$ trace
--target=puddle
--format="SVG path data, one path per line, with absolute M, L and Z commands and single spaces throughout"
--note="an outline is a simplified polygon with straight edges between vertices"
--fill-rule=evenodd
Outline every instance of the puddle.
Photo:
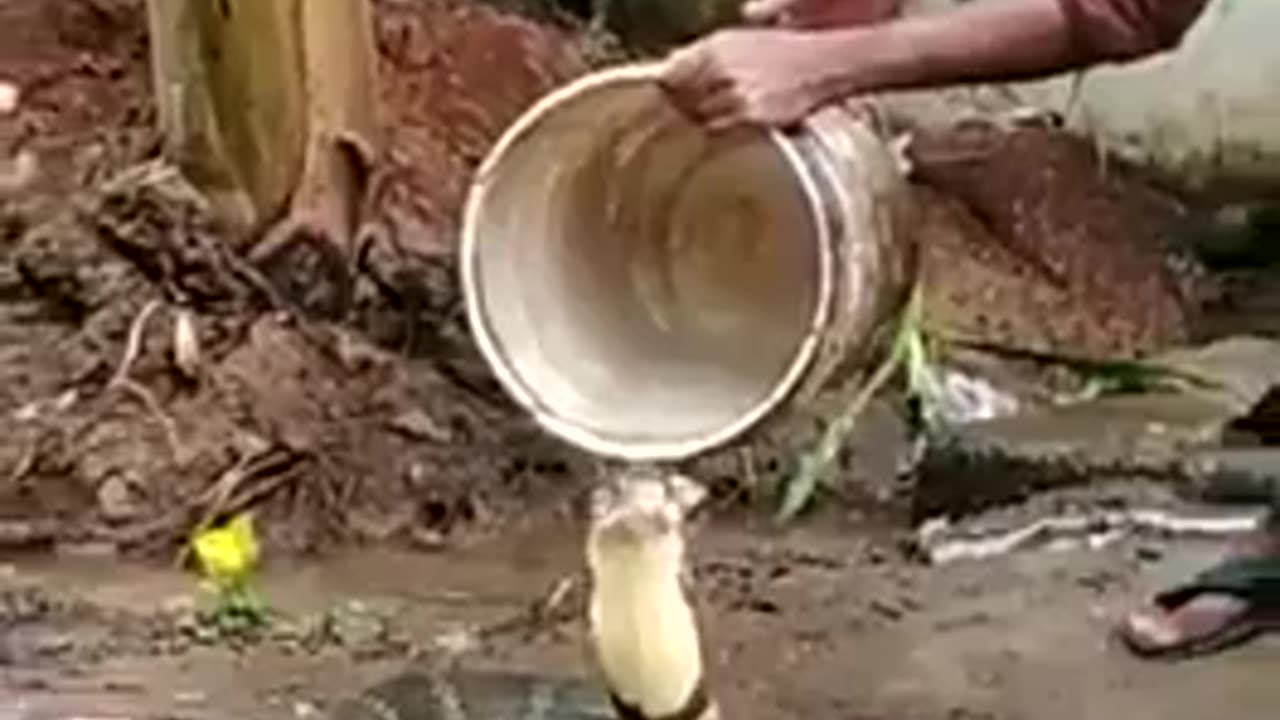
M 887 543 L 874 537 L 815 529 L 785 537 L 764 536 L 722 523 L 698 534 L 694 577 L 706 630 L 713 680 L 727 710 L 736 718 L 974 718 L 1068 720 L 1089 716 L 1204 720 L 1229 696 L 1232 720 L 1272 719 L 1280 694 L 1272 679 L 1280 661 L 1280 641 L 1268 641 L 1198 664 L 1171 666 L 1138 663 L 1105 643 L 1105 614 L 1211 561 L 1219 547 L 1204 542 L 1142 548 L 1123 542 L 1099 552 L 1022 553 L 986 562 L 964 562 L 932 570 L 903 563 Z M 570 527 L 533 529 L 460 551 L 434 554 L 357 549 L 321 560 L 273 564 L 263 572 L 261 590 L 275 608 L 296 619 L 357 604 L 385 622 L 385 652 L 361 654 L 359 642 L 331 642 L 310 650 L 284 642 L 263 642 L 238 648 L 222 644 L 166 646 L 165 614 L 190 601 L 195 590 L 191 577 L 163 567 L 77 559 L 10 559 L 2 587 L 34 587 L 53 604 L 10 617 L 0 643 L 9 653 L 0 667 L 0 718 L 7 720 L 70 718 L 321 718 L 328 703 L 403 668 L 409 645 L 428 646 L 430 638 L 466 627 L 495 626 L 519 618 L 578 566 L 577 547 Z M 575 610 L 537 628 L 503 634 L 466 661 L 478 670 L 497 667 L 550 675 L 582 676 L 587 672 Z

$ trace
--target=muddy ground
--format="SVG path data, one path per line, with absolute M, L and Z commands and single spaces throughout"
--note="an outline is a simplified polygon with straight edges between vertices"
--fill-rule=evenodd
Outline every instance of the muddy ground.
M 89 545 L 125 552 L 171 549 L 195 518 L 249 503 L 260 507 L 267 543 L 299 552 L 334 542 L 401 540 L 434 546 L 458 528 L 480 535 L 531 499 L 550 498 L 569 485 L 581 457 L 537 434 L 497 390 L 468 341 L 454 278 L 450 243 L 468 171 L 500 129 L 535 97 L 586 67 L 569 33 L 471 4 L 380 2 L 377 29 L 391 151 L 387 197 L 388 242 L 369 251 L 373 269 L 360 273 L 348 322 L 327 325 L 304 320 L 263 285 L 263 274 L 229 253 L 182 181 L 147 163 L 157 152 L 146 82 L 145 20 L 140 2 L 88 2 L 51 5 L 4 1 L 0 21 L 19 30 L 0 52 L 7 77 L 23 90 L 20 109 L 3 121 L 5 158 L 35 157 L 38 167 L 21 190 L 4 195 L 0 322 L 0 395 L 5 407 L 0 455 L 12 475 L 0 490 L 0 524 L 11 545 Z M 175 322 L 185 312 L 193 319 L 203 354 L 195 377 L 178 371 L 172 353 Z
M 1212 544 L 1130 541 L 1099 551 L 1028 553 L 992 561 L 926 569 L 903 563 L 889 540 L 811 529 L 780 539 L 727 522 L 703 530 L 698 537 L 696 572 L 718 691 L 733 718 L 1073 720 L 1082 717 L 1263 720 L 1274 717 L 1280 642 L 1263 642 L 1211 660 L 1175 665 L 1140 663 L 1106 641 L 1107 618 L 1141 593 L 1193 571 L 1220 550 Z M 577 568 L 577 538 L 559 523 L 518 532 L 462 551 L 436 554 L 366 551 L 339 552 L 322 563 L 276 562 L 264 580 L 263 591 L 294 623 L 289 631 L 246 647 L 204 639 L 189 617 L 193 601 L 190 577 L 150 565 L 104 565 L 100 560 L 39 558 L 11 565 L 4 587 L 39 587 L 29 595 L 10 588 L 0 595 L 9 623 L 0 718 L 318 718 L 326 704 L 402 667 L 407 655 L 436 636 L 478 626 L 505 629 L 466 661 L 474 668 L 499 667 L 566 675 L 586 674 L 579 627 L 571 610 L 537 613 L 536 608 Z
M 357 277 L 355 310 L 342 323 L 312 323 L 278 306 L 254 272 L 227 251 L 182 184 L 156 164 L 141 4 L 132 0 L 0 1 L 0 78 L 22 89 L 18 110 L 0 124 L 0 719 L 314 717 L 335 697 L 393 671 L 434 638 L 461 628 L 490 628 L 493 638 L 473 662 L 583 673 L 573 588 L 553 608 L 541 605 L 581 563 L 569 516 L 596 463 L 539 432 L 501 395 L 469 342 L 454 281 L 451 239 L 469 171 L 504 125 L 539 94 L 590 67 L 599 50 L 569 28 L 451 0 L 377 2 L 377 35 L 393 170 L 386 211 L 399 244 L 382 248 Z M 1105 643 L 1104 612 L 1201 565 L 1216 547 L 1135 539 L 1097 551 L 1042 552 L 929 569 L 899 552 L 905 525 L 894 471 L 900 428 L 888 418 L 872 427 L 858 447 L 891 450 L 846 461 L 843 490 L 799 530 L 780 536 L 761 523 L 755 508 L 726 501 L 697 541 L 699 590 L 706 608 L 717 682 L 732 717 L 1052 720 L 1094 716 L 1251 720 L 1275 717 L 1280 645 L 1267 642 L 1213 661 L 1175 666 L 1138 664 Z M 1046 317 L 1077 313 L 1069 326 L 991 312 L 995 334 L 1114 350 L 1113 341 L 1139 346 L 1193 335 L 1186 278 L 1148 278 L 1128 294 L 1073 294 L 1070 279 L 1104 284 L 1079 260 L 1043 267 L 1059 284 L 1037 294 Z M 263 595 L 286 616 L 266 638 L 221 637 L 195 618 L 201 590 L 175 559 L 188 530 L 203 518 L 252 507 L 267 548 Z M 1234 273 L 1206 310 L 1204 328 L 1275 332 L 1274 288 L 1248 273 Z M 776 475 L 796 450 L 762 445 L 707 463 L 707 476 L 728 494 L 746 488 L 743 478 Z M 203 350 L 200 368 L 188 378 L 172 357 L 174 327 L 185 312 L 193 318 Z M 1007 246 L 993 256 L 1013 266 L 999 302 L 1012 309 L 1037 263 Z M 1079 502 L 1175 503 L 1160 490 L 1092 490 Z M 1092 236 L 1070 217 L 1058 221 L 1077 249 L 1145 222 L 1122 218 Z M 969 231 L 944 235 L 960 245 L 1002 224 L 994 209 Z M 1149 252 L 1135 252 L 1107 271 L 1142 277 Z M 1108 336 L 1089 317 L 1120 317 L 1128 306 L 1137 314 Z M 951 308 L 957 318 L 987 318 L 964 299 Z M 976 272 L 968 283 L 981 291 L 992 276 Z M 998 206 L 1005 197 L 968 200 Z

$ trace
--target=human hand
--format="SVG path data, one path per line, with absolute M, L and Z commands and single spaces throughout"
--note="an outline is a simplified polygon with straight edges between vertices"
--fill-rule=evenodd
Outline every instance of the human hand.
M 689 117 L 714 131 L 742 124 L 785 126 L 799 121 L 833 95 L 832 86 L 841 63 L 829 56 L 822 35 L 779 29 L 730 29 L 717 32 L 671 54 L 663 65 L 660 83 L 674 104 Z
M 897 13 L 902 0 L 746 0 L 742 7 L 742 16 L 750 23 L 767 24 L 799 29 L 812 29 L 871 24 L 890 18 Z

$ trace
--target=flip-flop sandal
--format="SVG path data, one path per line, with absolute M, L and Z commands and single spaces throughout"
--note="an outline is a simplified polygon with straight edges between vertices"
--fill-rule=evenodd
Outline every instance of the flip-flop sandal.
M 1161 593 L 1153 599 L 1154 606 L 1166 613 L 1175 612 L 1194 599 L 1208 595 L 1224 595 L 1239 599 L 1248 605 L 1245 609 L 1224 621 L 1217 629 L 1207 633 L 1199 633 L 1182 641 L 1169 644 L 1150 644 L 1136 637 L 1128 622 L 1115 630 L 1120 639 L 1134 655 L 1148 659 L 1182 659 L 1219 652 L 1246 643 L 1265 633 L 1280 631 L 1280 557 L 1246 557 L 1227 560 L 1199 574 L 1189 583 Z

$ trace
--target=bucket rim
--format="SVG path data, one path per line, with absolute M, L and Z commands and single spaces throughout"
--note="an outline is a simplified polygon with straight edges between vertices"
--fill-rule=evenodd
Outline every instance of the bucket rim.
M 492 179 L 509 153 L 566 102 L 610 85 L 656 83 L 661 73 L 661 62 L 651 61 L 619 65 L 587 74 L 550 91 L 531 104 L 499 136 L 474 171 L 464 201 L 459 244 L 461 284 L 467 319 L 478 349 L 504 391 L 546 431 L 587 453 L 630 462 L 680 461 L 727 444 L 755 427 L 789 398 L 815 362 L 823 329 L 829 325 L 835 293 L 832 218 L 813 171 L 805 161 L 796 139 L 773 127 L 763 130 L 764 135 L 779 152 L 799 185 L 815 227 L 819 269 L 818 296 L 803 338 L 785 368 L 766 393 L 745 412 L 715 430 L 676 440 L 644 440 L 619 438 L 563 416 L 532 390 L 515 366 L 491 325 L 484 298 L 478 229 Z

